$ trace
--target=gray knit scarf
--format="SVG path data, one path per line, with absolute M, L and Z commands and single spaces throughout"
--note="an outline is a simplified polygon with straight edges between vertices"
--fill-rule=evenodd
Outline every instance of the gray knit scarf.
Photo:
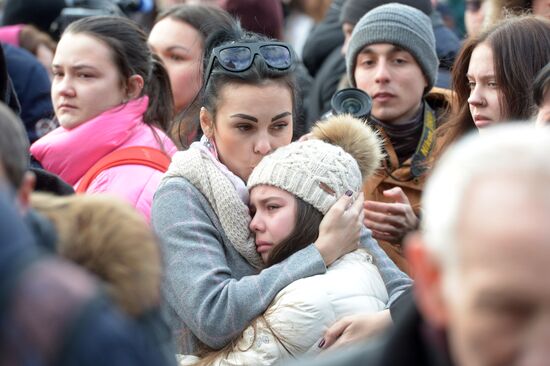
M 196 187 L 207 199 L 219 219 L 223 229 L 234 248 L 254 267 L 260 269 L 264 266 L 260 256 L 257 252 L 254 238 L 248 227 L 251 219 L 247 205 L 240 199 L 235 187 L 228 177 L 219 169 L 206 152 L 192 146 L 189 150 L 177 152 L 173 157 L 168 170 L 164 176 L 163 180 L 173 177 L 183 177 Z

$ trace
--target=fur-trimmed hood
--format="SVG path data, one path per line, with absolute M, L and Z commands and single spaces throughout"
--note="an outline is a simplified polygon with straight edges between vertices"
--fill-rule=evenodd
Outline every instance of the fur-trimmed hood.
M 51 221 L 55 225 L 58 237 L 56 251 L 63 257 L 85 268 L 100 279 L 105 285 L 108 294 L 120 308 L 132 317 L 139 317 L 160 304 L 161 260 L 159 247 L 151 230 L 141 215 L 126 203 L 115 197 L 99 195 L 83 195 L 60 197 L 43 194 L 34 194 L 31 201 L 32 207 Z

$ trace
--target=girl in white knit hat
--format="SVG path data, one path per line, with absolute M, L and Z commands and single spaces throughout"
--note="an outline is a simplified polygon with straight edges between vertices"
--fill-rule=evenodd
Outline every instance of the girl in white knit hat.
M 363 180 L 371 175 L 379 166 L 382 157 L 380 140 L 371 129 L 360 121 L 349 116 L 338 116 L 318 124 L 312 132 L 312 139 L 292 143 L 277 150 L 263 159 L 253 171 L 248 180 L 252 219 L 249 227 L 255 234 L 256 249 L 268 267 L 279 263 L 316 240 L 319 234 L 319 227 L 324 216 L 342 194 L 349 194 L 349 190 L 360 191 Z M 281 290 L 264 314 L 255 319 L 239 338 L 223 349 L 205 357 L 197 364 L 204 365 L 270 365 L 282 359 L 321 352 L 323 333 L 336 320 L 343 316 L 360 313 L 372 313 L 384 310 L 388 302 L 388 294 L 383 281 L 371 255 L 365 249 L 359 249 L 344 256 L 329 266 L 326 273 L 298 280 Z

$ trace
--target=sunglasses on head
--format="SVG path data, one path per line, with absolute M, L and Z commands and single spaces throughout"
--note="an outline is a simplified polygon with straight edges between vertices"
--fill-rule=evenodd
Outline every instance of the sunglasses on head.
M 250 68 L 257 54 L 260 56 L 268 67 L 277 70 L 287 70 L 293 65 L 294 59 L 293 53 L 289 45 L 284 42 L 271 42 L 233 43 L 216 47 L 212 50 L 206 72 L 207 76 L 204 85 L 207 86 L 216 59 L 218 60 L 218 64 L 226 70 L 234 73 L 242 72 Z
M 472 12 L 476 12 L 480 10 L 482 4 L 482 0 L 467 0 L 465 4 L 466 10 Z

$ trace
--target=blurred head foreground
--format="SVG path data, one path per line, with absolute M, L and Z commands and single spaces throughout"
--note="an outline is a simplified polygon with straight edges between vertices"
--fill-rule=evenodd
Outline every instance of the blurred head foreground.
M 411 238 L 408 249 L 409 259 L 416 274 L 417 303 L 422 314 L 433 327 L 446 330 L 452 355 L 456 363 L 462 365 L 544 365 L 550 357 L 550 283 L 547 279 L 550 274 L 550 201 L 550 131 L 512 124 L 505 126 L 498 126 L 482 135 L 468 137 L 449 149 L 440 161 L 425 189 L 423 200 L 424 217 L 422 235 Z

